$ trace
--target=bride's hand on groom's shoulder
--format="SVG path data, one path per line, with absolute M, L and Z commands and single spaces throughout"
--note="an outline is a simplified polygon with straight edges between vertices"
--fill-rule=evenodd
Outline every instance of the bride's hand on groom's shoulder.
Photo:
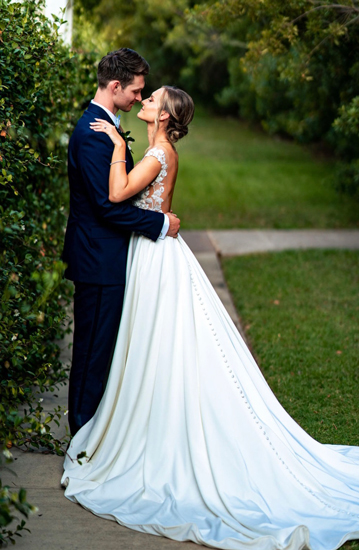
M 90 122 L 90 128 L 96 132 L 106 133 L 110 138 L 114 144 L 119 147 L 123 146 L 123 147 L 127 146 L 124 140 L 117 131 L 116 127 L 107 121 L 102 119 L 95 118 L 96 122 Z

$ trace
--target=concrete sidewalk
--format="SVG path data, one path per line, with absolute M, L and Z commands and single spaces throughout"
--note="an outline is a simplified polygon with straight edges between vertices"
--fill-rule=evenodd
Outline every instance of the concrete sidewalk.
M 336 230 L 304 230 L 226 230 L 208 231 L 207 234 L 217 253 L 223 256 L 233 256 L 253 253 L 268 252 L 295 249 L 313 249 L 317 248 L 328 249 L 359 249 L 359 230 L 346 230 L 342 229 Z
M 63 496 L 63 490 L 60 486 L 63 458 L 39 453 L 24 453 L 15 449 L 13 453 L 15 461 L 11 466 L 17 477 L 7 473 L 2 474 L 3 482 L 13 487 L 24 487 L 27 491 L 29 501 L 38 507 L 39 511 L 28 520 L 27 527 L 31 529 L 31 534 L 24 532 L 22 538 L 18 539 L 16 546 L 19 550 L 125 550 L 129 549 L 154 550 L 182 550 L 199 548 L 193 543 L 179 543 L 163 538 L 143 534 L 124 528 L 113 522 L 98 518 L 78 505 L 73 504 Z M 241 329 L 235 309 L 223 277 L 218 258 L 218 254 L 226 256 L 280 250 L 291 248 L 340 248 L 359 249 L 359 231 L 340 230 L 336 231 L 272 230 L 265 231 L 253 230 L 234 230 L 230 231 L 183 231 L 181 234 L 195 254 L 239 330 Z M 67 387 L 63 386 L 56 394 L 45 394 L 43 404 L 46 411 L 50 410 L 59 405 L 67 407 Z M 66 363 L 70 363 L 71 353 L 69 346 L 72 340 L 71 334 L 62 344 L 62 352 L 61 359 Z M 64 434 L 67 416 L 64 416 L 60 428 L 53 426 L 53 430 L 59 438 Z

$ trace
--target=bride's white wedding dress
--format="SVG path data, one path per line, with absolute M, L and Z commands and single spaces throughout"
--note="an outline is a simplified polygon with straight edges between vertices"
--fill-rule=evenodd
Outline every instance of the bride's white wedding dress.
M 65 462 L 62 483 L 67 486 L 65 496 L 96 514 L 141 532 L 164 536 L 180 541 L 190 540 L 213 548 L 249 550 L 301 549 L 328 550 L 337 548 L 347 540 L 359 538 L 359 447 L 324 445 L 312 439 L 285 411 L 275 397 L 200 266 L 182 238 L 151 241 L 143 237 L 132 236 L 129 254 L 127 286 L 122 319 L 107 388 L 96 414 L 73 438 Z M 142 208 L 160 209 L 166 186 L 166 161 L 162 150 L 153 149 L 147 152 L 160 160 L 162 169 L 156 181 L 143 192 L 136 202 Z M 88 458 L 78 463 L 75 456 L 85 450 Z

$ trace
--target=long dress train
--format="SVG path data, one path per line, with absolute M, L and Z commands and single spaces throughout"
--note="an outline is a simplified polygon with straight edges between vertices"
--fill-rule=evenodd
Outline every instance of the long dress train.
M 246 346 L 197 261 L 181 237 L 153 242 L 143 237 L 133 236 L 130 244 L 127 285 L 122 319 L 107 387 L 96 414 L 73 438 L 65 461 L 62 482 L 66 487 L 65 496 L 96 514 L 142 532 L 164 536 L 180 541 L 189 540 L 208 547 L 233 550 L 299 550 L 303 548 L 318 550 L 333 550 L 348 540 L 359 538 L 359 447 L 324 445 L 314 440 L 287 414 L 270 389 Z M 75 456 L 85 450 L 88 458 L 79 464 Z

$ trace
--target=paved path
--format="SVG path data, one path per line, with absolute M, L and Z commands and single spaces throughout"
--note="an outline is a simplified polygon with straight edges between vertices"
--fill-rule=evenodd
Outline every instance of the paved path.
M 344 230 L 339 230 L 226 230 L 208 231 L 207 234 L 217 253 L 224 256 L 242 255 L 252 253 L 278 251 L 292 249 L 311 249 L 315 248 L 334 249 L 359 249 L 359 230 Z
M 121 527 L 114 522 L 102 520 L 64 498 L 59 482 L 62 472 L 62 457 L 32 453 L 23 453 L 16 450 L 12 452 L 16 460 L 11 468 L 17 473 L 17 478 L 9 474 L 2 475 L 3 481 L 14 487 L 23 487 L 27 489 L 29 501 L 38 506 L 39 510 L 28 522 L 27 527 L 31 528 L 31 534 L 25 533 L 15 546 L 20 550 L 126 550 L 130 549 L 153 550 L 195 550 L 199 547 L 191 543 L 179 543 L 162 538 L 143 534 Z M 359 231 L 332 231 L 235 230 L 231 231 L 183 231 L 182 235 L 192 249 L 239 330 L 240 326 L 237 315 L 223 277 L 217 254 L 226 255 L 233 255 L 280 250 L 291 248 L 342 248 L 359 249 Z M 57 405 L 67 406 L 67 387 L 63 386 L 57 393 L 57 398 L 52 394 L 45 395 L 43 403 L 45 410 L 51 410 Z M 61 357 L 64 362 L 69 363 L 71 358 L 69 346 L 71 335 L 62 344 L 63 351 Z M 59 429 L 55 425 L 53 430 L 59 437 L 65 433 L 66 415 Z

